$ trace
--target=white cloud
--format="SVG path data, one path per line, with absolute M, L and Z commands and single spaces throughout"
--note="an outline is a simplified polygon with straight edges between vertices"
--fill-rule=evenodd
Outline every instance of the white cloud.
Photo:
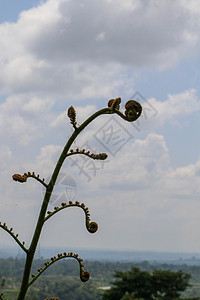
M 76 181 L 78 188 L 77 200 L 85 203 L 90 208 L 92 220 L 99 222 L 100 228 L 98 234 L 92 237 L 85 233 L 83 226 L 83 217 L 81 213 L 74 211 L 69 213 L 64 212 L 47 225 L 42 241 L 49 245 L 49 236 L 52 232 L 57 232 L 61 226 L 73 226 L 74 234 L 72 238 L 66 233 L 54 237 L 54 243 L 68 246 L 70 242 L 72 246 L 80 247 L 80 243 L 87 243 L 87 247 L 105 247 L 109 248 L 120 247 L 123 242 L 125 248 L 163 250 L 169 249 L 174 250 L 184 250 L 197 249 L 198 245 L 194 241 L 198 233 L 196 229 L 199 223 L 198 211 L 199 206 L 198 201 L 200 177 L 199 172 L 199 160 L 193 164 L 176 169 L 172 168 L 167 146 L 163 136 L 156 134 L 149 134 L 145 140 L 138 139 L 125 147 L 115 157 L 110 157 L 108 162 L 89 183 L 74 165 L 73 168 L 69 160 L 65 162 L 64 172 L 68 172 Z M 11 225 L 17 227 L 21 231 L 21 235 L 30 238 L 30 230 L 34 225 L 34 220 L 37 216 L 39 205 L 42 200 L 42 191 L 39 183 L 33 183 L 31 179 L 25 184 L 9 183 L 10 187 L 7 200 L 9 210 L 3 206 L 3 210 L 7 215 L 7 219 Z M 26 160 L 21 168 L 39 173 L 43 177 L 49 176 L 60 153 L 62 147 L 54 145 L 47 145 L 41 149 L 40 154 L 31 162 Z M 20 209 L 15 210 L 15 215 L 13 223 L 13 210 L 9 208 L 14 194 L 14 204 L 18 203 Z M 30 225 L 25 228 L 21 225 L 19 216 L 22 212 L 22 207 L 25 216 L 24 220 Z M 185 244 L 185 239 L 194 240 L 191 248 Z M 5 148 L 1 151 L 10 157 L 11 153 Z M 69 238 L 67 245 L 63 240 Z M 109 239 L 112 233 L 113 239 Z M 133 237 L 134 242 L 129 237 Z M 5 217 L 1 216 L 2 221 Z M 184 237 L 182 234 L 184 229 Z
M 2 168 L 2 169 L 6 168 L 6 160 L 10 160 L 12 156 L 12 153 L 8 146 L 2 145 L 0 147 L 0 164 Z
M 113 184 L 117 186 L 117 189 L 131 189 L 137 188 L 141 189 L 146 188 L 150 186 L 159 179 L 162 174 L 166 172 L 169 167 L 169 162 L 170 160 L 167 148 L 163 137 L 155 134 L 149 134 L 145 140 L 136 140 L 133 144 L 128 146 L 124 148 L 120 151 L 116 158 L 111 158 L 109 164 L 105 167 L 105 171 L 109 174 L 104 178 L 105 174 L 102 175 L 103 185 L 109 187 L 110 183 L 108 177 L 112 178 Z
M 134 79 L 133 70 L 134 66 L 145 67 L 167 68 L 173 66 L 184 57 L 192 55 L 197 48 L 199 37 L 199 10 L 191 9 L 185 1 L 170 1 L 170 5 L 156 0 L 147 2 L 129 0 L 121 2 L 103 0 L 97 3 L 90 0 L 82 1 L 49 0 L 37 7 L 21 13 L 17 23 L 4 23 L 0 25 L 1 46 L 0 63 L 1 70 L 0 79 L 1 92 L 10 93 L 34 92 L 35 95 L 43 93 L 56 96 L 58 100 L 63 99 L 66 95 L 74 99 L 79 99 L 105 97 L 111 97 L 126 85 L 128 80 L 127 71 L 131 73 Z M 193 1 L 193 7 L 197 6 L 197 2 Z
M 184 92 L 172 95 L 170 94 L 168 95 L 168 99 L 163 102 L 160 102 L 155 99 L 150 99 L 150 103 L 157 109 L 158 113 L 158 117 L 163 120 L 163 121 L 172 119 L 177 117 L 178 116 L 186 116 L 192 114 L 192 113 L 200 111 L 200 101 L 198 97 L 197 96 L 195 88 L 190 90 L 184 91 Z
M 0 103 L 0 135 L 1 139 L 4 143 L 8 143 L 17 146 L 21 143 L 25 145 L 42 135 L 44 135 L 47 128 L 48 123 L 51 121 L 50 110 L 53 104 L 53 100 L 48 97 L 41 98 L 34 96 L 30 96 L 27 94 L 21 94 L 8 97 L 4 102 Z M 42 131 L 38 130 L 42 127 Z
M 136 123 L 132 123 L 134 127 L 141 132 L 146 131 L 148 132 L 156 128 L 160 128 L 167 123 L 170 123 L 174 125 L 182 125 L 188 121 L 190 116 L 200 111 L 200 100 L 195 89 L 190 89 L 177 94 L 169 94 L 166 100 L 161 102 L 159 99 L 151 98 L 144 100 L 139 98 L 139 101 L 142 105 L 143 109 L 143 113 Z
M 151 1 L 149 3 L 140 1 L 126 1 L 117 5 L 115 1 L 102 1 L 98 4 L 89 0 L 83 4 L 81 0 L 74 3 L 70 1 L 60 1 L 57 7 L 60 17 L 55 24 L 53 18 L 54 29 L 50 25 L 48 30 L 47 26 L 38 29 L 38 33 L 31 42 L 30 49 L 40 57 L 48 57 L 58 61 L 65 58 L 72 60 L 107 61 L 113 61 L 127 64 L 140 65 L 148 64 L 165 65 L 167 58 L 172 56 L 173 63 L 179 59 L 180 53 L 185 54 L 193 45 L 188 45 L 188 38 L 189 34 L 198 33 L 197 29 L 194 25 L 193 17 L 197 18 L 196 14 L 192 13 L 188 14 L 188 8 L 182 1 L 178 2 L 170 1 L 170 5 L 163 2 Z M 105 36 L 104 43 L 96 43 L 95 37 L 103 32 Z M 22 17 L 21 22 L 25 22 Z
M 32 170 L 36 170 L 37 167 L 37 172 L 41 174 L 42 178 L 43 177 L 48 175 L 49 177 L 53 171 L 53 170 L 62 150 L 62 147 L 57 145 L 46 145 L 40 149 L 40 153 L 39 154 L 35 159 L 35 161 L 31 164 L 30 164 L 29 168 L 32 168 Z
M 87 105 L 83 107 L 80 106 L 76 107 L 76 120 L 78 124 L 80 124 L 84 121 L 97 110 L 97 107 L 94 105 Z M 64 112 L 63 112 L 54 119 L 51 124 L 52 127 L 58 128 L 64 131 L 67 123 L 69 124 L 69 119 L 67 115 L 67 113 L 68 109 Z M 72 125 L 70 125 L 71 127 L 72 129 Z M 70 131 L 70 128 L 69 129 Z
M 7 215 L 9 221 L 14 221 L 25 235 L 29 237 L 30 227 L 24 227 L 24 223 L 33 225 L 34 219 L 37 215 L 42 194 L 37 182 L 33 184 L 31 179 L 25 185 L 12 182 L 11 175 L 18 172 L 34 171 L 45 178 L 49 176 L 61 151 L 61 144 L 71 132 L 65 111 L 60 114 L 64 101 L 68 107 L 73 104 L 77 111 L 77 120 L 79 124 L 97 109 L 97 101 L 103 97 L 106 102 L 111 98 L 117 97 L 134 87 L 134 80 L 137 75 L 135 71 L 137 67 L 146 68 L 168 68 L 176 65 L 182 58 L 193 56 L 199 45 L 199 12 L 197 1 L 193 0 L 190 6 L 185 0 L 164 2 L 153 0 L 148 2 L 127 0 L 123 1 L 106 0 L 95 2 L 90 0 L 82 1 L 50 0 L 33 9 L 22 12 L 17 23 L 5 23 L 0 25 L 1 44 L 0 63 L 0 92 L 5 98 L 0 105 L 0 136 L 2 143 L 0 148 L 1 178 L 1 221 Z M 199 184 L 200 164 L 199 160 L 192 164 L 176 168 L 171 165 L 169 153 L 165 139 L 162 135 L 152 134 L 152 129 L 160 129 L 163 124 L 179 122 L 183 125 L 184 120 L 200 110 L 200 103 L 196 90 L 192 89 L 178 94 L 169 94 L 168 98 L 162 102 L 154 98 L 147 99 L 143 114 L 137 123 L 130 124 L 116 116 L 119 123 L 134 134 L 135 140 L 126 145 L 114 158 L 109 157 L 109 161 L 89 183 L 80 175 L 80 169 L 72 170 L 71 163 L 66 163 L 67 169 L 77 181 L 79 201 L 85 201 L 92 210 L 92 217 L 100 221 L 100 230 L 94 239 L 95 247 L 120 247 L 123 243 L 127 247 L 148 249 L 152 245 L 158 249 L 181 248 L 189 249 L 184 240 L 191 240 L 193 249 L 198 247 L 196 229 L 199 224 Z M 109 119 L 105 116 L 97 119 L 84 135 L 80 136 L 76 143 L 75 148 L 92 139 L 97 130 Z M 73 238 L 74 245 L 79 240 L 89 246 L 93 245 L 92 239 L 85 235 L 79 239 Z M 70 224 L 63 218 L 57 223 L 52 222 L 55 233 L 63 223 L 65 227 Z M 90 104 L 83 107 L 73 101 L 82 99 L 90 99 Z M 74 227 L 77 219 L 73 216 L 69 220 Z M 54 242 L 62 243 L 62 237 L 57 235 Z M 93 145 L 102 153 L 103 145 L 97 147 L 97 143 Z M 145 109 L 150 104 L 157 112 Z M 143 139 L 136 138 L 142 133 Z M 158 239 L 162 245 L 156 245 Z M 139 131 L 133 126 L 139 126 Z
M 171 166 L 169 153 L 163 136 L 155 134 L 149 134 L 145 140 L 141 140 L 137 139 L 133 144 L 123 148 L 115 158 L 111 157 L 108 164 L 105 164 L 104 169 L 98 171 L 95 177 L 92 170 L 86 170 L 92 176 L 92 180 L 88 182 L 84 174 L 80 174 L 78 168 L 73 175 L 79 181 L 80 175 L 82 182 L 79 186 L 79 197 L 86 200 L 86 204 L 90 207 L 92 214 L 92 218 L 99 220 L 101 226 L 99 235 L 96 242 L 99 247 L 120 247 L 122 242 L 128 248 L 140 249 L 186 251 L 197 250 L 200 245 L 198 238 L 199 216 L 199 188 L 200 184 L 199 167 L 200 162 L 199 160 L 193 164 L 179 168 L 174 168 Z M 184 243 L 187 239 L 193 243 L 191 244 Z M 111 234 L 114 239 L 109 239 Z M 82 162 L 80 158 L 80 168 Z M 120 236 L 120 242 L 117 241 Z
M 174 195 L 185 197 L 187 199 L 198 199 L 198 198 L 200 191 L 200 159 L 193 164 L 179 168 L 176 169 L 168 173 L 165 179 L 165 186 L 168 191 L 169 189 L 169 194 L 171 193 Z

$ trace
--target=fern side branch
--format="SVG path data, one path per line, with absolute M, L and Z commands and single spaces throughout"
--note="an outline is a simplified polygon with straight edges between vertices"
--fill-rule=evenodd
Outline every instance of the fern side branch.
M 32 284 L 33 284 L 36 279 L 45 271 L 54 263 L 64 258 L 73 258 L 77 260 L 79 264 L 80 270 L 80 277 L 81 281 L 85 282 L 85 281 L 89 280 L 90 276 L 90 274 L 88 271 L 84 271 L 83 267 L 85 266 L 82 263 L 83 260 L 77 256 L 79 255 L 77 254 L 73 254 L 72 252 L 68 253 L 64 252 L 62 255 L 62 253 L 57 255 L 57 257 L 55 256 L 51 258 L 51 261 L 48 261 L 43 264 L 46 265 L 42 268 L 38 269 L 38 274 L 36 275 L 33 274 L 32 276 L 32 280 L 29 281 L 28 286 L 28 287 Z
M 39 182 L 47 188 L 49 186 L 45 183 L 45 179 L 43 178 L 42 180 L 39 175 L 40 174 L 36 175 L 35 174 L 33 171 L 32 173 L 28 172 L 29 173 L 24 173 L 23 175 L 17 174 L 15 174 L 12 176 L 13 180 L 18 182 L 23 183 L 27 181 L 27 178 L 31 177 L 38 181 Z
M 85 149 L 79 150 L 79 148 L 78 148 L 75 150 L 71 149 L 69 154 L 68 152 L 66 156 L 66 157 L 77 154 L 82 154 L 87 156 L 95 160 L 104 160 L 109 156 L 105 153 L 100 153 L 98 154 L 90 153 L 90 151 L 86 151 Z
M 18 238 L 18 234 L 15 235 L 13 231 L 13 228 L 11 228 L 9 229 L 6 224 L 7 223 L 2 224 L 0 221 L 0 227 L 6 231 L 6 232 L 10 234 L 13 239 L 14 237 L 14 239 L 22 249 L 24 251 L 25 251 L 27 254 L 28 250 L 25 246 L 24 247 L 25 243 L 24 241 L 21 243 Z
M 98 224 L 95 222 L 90 222 L 90 216 L 89 209 L 84 205 L 86 204 L 82 203 L 80 204 L 77 200 L 74 204 L 72 201 L 69 201 L 69 204 L 63 203 L 62 202 L 61 207 L 54 207 L 54 211 L 53 212 L 49 211 L 47 211 L 47 215 L 44 220 L 45 221 L 46 221 L 51 217 L 60 211 L 66 208 L 73 207 L 77 207 L 81 208 L 84 212 L 86 217 L 85 222 L 87 230 L 91 233 L 95 233 L 98 229 Z

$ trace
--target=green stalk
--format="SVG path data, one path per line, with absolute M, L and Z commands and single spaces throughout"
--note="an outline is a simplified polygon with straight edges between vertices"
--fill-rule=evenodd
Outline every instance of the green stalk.
M 115 112 L 110 108 L 105 108 L 98 111 L 91 116 L 78 127 L 75 130 L 69 139 L 64 148 L 62 152 L 56 165 L 49 183 L 46 188 L 46 192 L 43 201 L 42 205 L 35 230 L 30 247 L 27 252 L 26 261 L 25 263 L 23 276 L 20 291 L 17 300 L 24 300 L 28 289 L 28 285 L 32 264 L 37 246 L 40 236 L 44 223 L 47 209 L 52 193 L 54 187 L 60 170 L 68 152 L 72 144 L 81 131 L 98 116 L 104 114 L 111 114 Z

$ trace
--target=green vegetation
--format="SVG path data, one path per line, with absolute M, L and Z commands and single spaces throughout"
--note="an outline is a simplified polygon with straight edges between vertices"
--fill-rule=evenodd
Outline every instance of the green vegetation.
M 112 284 L 113 286 L 107 292 L 106 290 L 101 300 L 115 300 L 142 299 L 146 300 L 161 299 L 165 300 L 180 299 L 184 299 L 180 297 L 181 293 L 187 289 L 185 288 L 190 287 L 189 280 L 192 276 L 182 271 L 173 272 L 169 270 L 160 270 L 156 269 L 151 273 L 148 271 L 141 270 L 140 268 L 132 266 L 131 270 L 123 272 L 117 270 L 114 275 L 116 279 Z M 191 298 L 189 299 L 193 300 L 196 298 Z
M 187 299 L 195 298 L 200 299 L 200 266 L 179 265 L 165 264 L 151 264 L 147 262 L 135 263 L 128 263 L 89 261 L 85 261 L 85 265 L 90 269 L 91 277 L 90 281 L 83 283 L 78 280 L 79 270 L 75 261 L 71 260 L 63 260 L 55 264 L 44 273 L 44 275 L 40 277 L 30 289 L 26 297 L 27 300 L 43 300 L 47 298 L 47 294 L 61 299 L 59 300 L 101 300 L 104 293 L 103 287 L 109 287 L 113 281 L 115 271 L 124 272 L 130 270 L 130 265 L 134 265 L 134 268 L 139 268 L 145 273 L 147 271 L 153 273 L 154 270 L 162 270 L 176 272 L 180 272 L 179 270 L 192 276 L 189 281 L 190 285 L 181 295 L 182 298 Z M 21 272 L 23 269 L 24 259 L 10 258 L 8 259 L 0 259 L 0 292 L 3 292 L 6 300 L 16 300 L 18 288 L 19 288 L 21 279 Z M 44 264 L 46 260 L 39 259 L 34 261 L 33 266 L 33 271 L 36 272 L 38 267 Z M 123 296 L 123 300 L 133 299 L 131 294 Z M 3 281 L 3 288 L 1 285 Z

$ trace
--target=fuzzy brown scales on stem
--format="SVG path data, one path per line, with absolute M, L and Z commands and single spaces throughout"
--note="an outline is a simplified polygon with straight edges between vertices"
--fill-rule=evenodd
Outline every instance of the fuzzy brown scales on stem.
M 44 184 L 46 183 L 44 183 L 45 181 L 44 177 L 43 179 L 41 179 L 39 174 L 36 175 L 33 171 L 32 173 L 30 172 L 26 173 L 23 173 L 25 174 L 23 175 L 28 177 L 26 178 L 31 177 L 39 181 Z

